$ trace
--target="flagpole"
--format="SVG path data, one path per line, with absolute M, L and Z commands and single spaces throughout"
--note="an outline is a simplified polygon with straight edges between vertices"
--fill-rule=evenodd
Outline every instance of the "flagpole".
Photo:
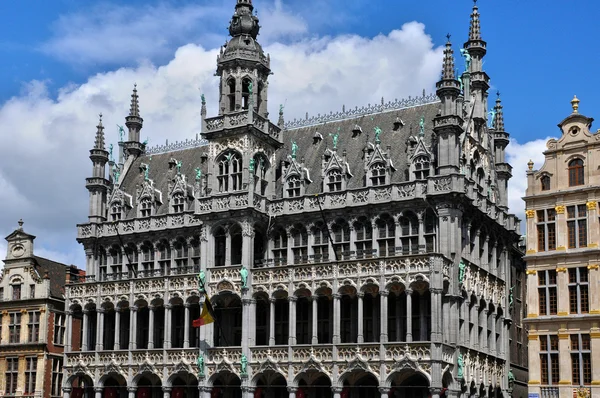
M 226 346 L 229 346 L 227 339 L 224 334 L 223 330 L 219 321 L 217 318 L 211 303 L 204 283 L 201 278 L 198 277 L 199 286 L 203 290 L 205 298 L 205 303 L 208 311 L 218 328 L 221 336 Z

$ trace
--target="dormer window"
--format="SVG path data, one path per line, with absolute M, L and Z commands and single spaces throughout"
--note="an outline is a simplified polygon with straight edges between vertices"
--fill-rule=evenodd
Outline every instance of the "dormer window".
M 140 216 L 143 217 L 150 217 L 152 214 L 152 206 L 151 199 L 149 198 L 143 198 L 140 203 Z
M 420 180 L 428 178 L 430 174 L 430 161 L 428 157 L 424 156 L 418 156 L 414 161 L 414 171 L 416 180 Z
M 545 175 L 540 178 L 541 185 L 541 190 L 544 191 L 550 190 L 551 186 L 551 183 L 550 176 L 546 175 Z
M 342 179 L 343 179 L 342 175 L 341 170 L 337 169 L 332 169 L 334 170 L 330 170 L 327 174 L 327 182 L 328 192 L 334 192 L 341 191 L 342 189 Z
M 290 176 L 287 180 L 287 195 L 289 198 L 298 197 L 301 195 L 301 187 L 302 183 L 301 180 L 298 175 L 292 175 L 294 176 Z
M 242 160 L 240 155 L 236 152 L 229 152 L 221 156 L 218 161 L 218 174 L 217 178 L 218 182 L 219 192 L 230 192 L 237 191 L 242 189 Z
M 120 202 L 116 202 L 112 204 L 111 208 L 111 212 L 110 216 L 112 221 L 117 221 L 121 220 L 123 208 Z
M 569 178 L 569 186 L 575 186 L 584 185 L 584 163 L 582 159 L 574 159 L 569 162 L 568 166 Z
M 370 173 L 371 185 L 376 186 L 385 185 L 386 181 L 386 170 L 385 165 L 381 162 L 377 162 L 371 166 Z
M 183 193 L 179 192 L 173 195 L 172 200 L 172 208 L 174 213 L 180 213 L 184 211 L 185 207 L 185 198 Z

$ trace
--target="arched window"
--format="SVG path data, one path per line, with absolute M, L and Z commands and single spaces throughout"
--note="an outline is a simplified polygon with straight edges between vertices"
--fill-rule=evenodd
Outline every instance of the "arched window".
M 214 260 L 214 266 L 225 266 L 226 248 L 226 243 L 227 239 L 225 230 L 220 226 L 214 233 L 214 238 L 215 246 L 214 251 L 215 255 Z
M 236 87 L 236 83 L 235 79 L 231 78 L 227 83 L 228 91 L 229 111 L 235 111 L 235 105 L 236 101 L 235 97 Z
M 436 249 L 436 232 L 437 218 L 432 210 L 428 209 L 425 214 L 424 225 L 425 230 L 424 231 L 425 242 L 426 248 L 425 247 L 426 252 L 434 252 Z
M 429 157 L 425 156 L 418 156 L 414 161 L 414 167 L 415 179 L 418 180 L 426 179 L 430 173 L 430 161 Z
M 98 276 L 100 281 L 106 280 L 107 270 L 107 255 L 106 250 L 102 247 L 101 246 L 98 250 L 97 254 L 98 262 L 98 267 L 99 274 Z
M 170 269 L 171 255 L 171 249 L 169 243 L 166 241 L 162 241 L 157 245 L 158 258 L 158 262 L 159 268 L 161 272 L 161 275 L 166 275 Z
M 183 193 L 182 192 L 178 192 L 173 195 L 172 200 L 172 204 L 173 212 L 176 213 L 180 213 L 184 211 L 185 209 L 185 197 Z
M 569 162 L 568 166 L 569 176 L 569 186 L 578 186 L 584 184 L 584 163 L 582 159 L 574 159 Z
M 110 260 L 111 272 L 113 276 L 113 279 L 119 279 L 121 272 L 122 274 L 123 254 L 121 250 L 118 246 L 113 246 L 110 250 L 109 255 L 110 253 Z
M 242 189 L 242 160 L 240 155 L 236 152 L 232 151 L 222 155 L 219 159 L 218 164 L 218 174 L 217 178 L 219 187 L 219 192 L 230 192 Z
M 378 238 L 379 252 L 379 256 L 393 256 L 395 253 L 395 223 L 392 217 L 386 214 L 380 217 L 377 221 Z
M 237 224 L 230 227 L 229 232 L 231 242 L 230 247 L 230 253 L 231 265 L 238 265 L 242 264 L 242 248 L 243 244 L 242 233 L 241 227 Z M 256 240 L 259 239 L 258 234 L 255 238 L 255 249 L 256 247 Z M 255 259 L 256 257 L 256 250 L 255 252 Z
M 306 263 L 308 259 L 308 235 L 306 229 L 301 225 L 295 225 L 291 232 L 292 242 L 292 250 L 294 258 L 294 263 L 299 264 Z
M 149 242 L 144 242 L 141 249 L 142 263 L 142 272 L 146 273 L 146 276 L 151 276 L 151 273 L 154 267 L 154 249 L 153 245 Z
M 371 186 L 376 186 L 385 185 L 386 181 L 386 169 L 385 164 L 381 162 L 377 162 L 372 165 L 370 171 Z
M 327 182 L 328 192 L 332 192 L 341 191 L 342 189 L 342 175 L 341 170 L 337 169 L 331 169 L 327 174 Z
M 249 108 L 250 98 L 250 86 L 251 80 L 247 78 L 245 78 L 242 83 L 242 101 L 243 109 L 246 110 Z
M 116 221 L 121 220 L 122 216 L 122 211 L 123 209 L 121 204 L 122 203 L 117 201 L 112 204 L 111 209 L 111 219 L 112 221 Z
M 402 254 L 418 254 L 418 242 L 419 226 L 418 219 L 414 213 L 409 212 L 400 217 L 400 223 L 401 231 L 402 235 L 400 239 L 402 248 Z
M 485 178 L 485 173 L 483 169 L 484 168 L 478 168 L 476 173 L 477 181 L 477 182 L 479 186 L 479 190 L 482 194 L 484 192 Z
M 336 259 L 347 259 L 350 255 L 350 229 L 348 223 L 343 220 L 337 220 L 332 227 L 333 240 L 334 242 L 333 247 L 336 254 Z
M 373 253 L 372 232 L 373 230 L 371 222 L 368 218 L 364 217 L 360 217 L 354 224 L 354 228 L 356 235 L 355 245 L 356 249 L 356 258 L 367 258 L 371 257 Z
M 551 186 L 551 183 L 550 176 L 546 175 L 545 175 L 540 178 L 541 185 L 541 190 L 543 191 L 550 190 Z
M 268 183 L 268 176 L 267 171 L 269 167 L 269 163 L 265 156 L 259 153 L 253 157 L 254 163 L 254 173 L 255 192 L 263 196 L 267 195 L 266 194 Z
M 298 197 L 301 195 L 301 187 L 302 183 L 300 177 L 297 175 L 291 175 L 287 180 L 287 195 L 289 198 Z
M 175 242 L 173 247 L 174 251 L 174 255 L 176 270 L 176 272 L 181 273 L 185 272 L 188 264 L 188 249 L 187 242 L 182 237 Z
M 273 247 L 272 251 L 274 263 L 276 265 L 287 265 L 287 251 L 288 241 L 286 231 L 282 228 L 277 228 L 274 232 L 272 236 Z
M 318 222 L 312 230 L 313 235 L 314 243 L 312 247 L 313 255 L 315 261 L 323 260 L 324 261 L 329 261 L 329 254 L 328 250 L 329 244 L 328 231 L 327 226 L 322 223 L 323 222 Z
M 151 198 L 147 197 L 145 197 L 141 199 L 140 204 L 140 217 L 150 217 L 152 214 L 152 203 Z

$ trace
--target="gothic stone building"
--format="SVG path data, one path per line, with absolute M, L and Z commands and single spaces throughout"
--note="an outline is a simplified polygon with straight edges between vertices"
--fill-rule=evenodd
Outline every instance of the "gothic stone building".
M 591 396 L 600 397 L 600 292 L 598 285 L 600 278 L 599 261 L 600 228 L 598 214 L 600 175 L 600 134 L 591 132 L 592 119 L 579 113 L 579 100 L 575 97 L 572 101 L 573 112 L 559 124 L 561 138 L 548 140 L 544 165 L 538 170 L 533 170 L 534 163 L 529 163 L 528 184 L 525 200 L 527 205 L 527 276 L 529 309 L 526 321 L 529 326 L 529 392 L 549 397 Z
M 63 363 L 63 354 L 65 334 L 64 288 L 65 282 L 70 275 L 77 276 L 79 271 L 76 267 L 69 266 L 34 255 L 34 236 L 25 232 L 20 221 L 18 229 L 6 237 L 8 250 L 4 262 L 4 267 L 0 279 L 0 396 L 23 396 L 45 398 L 62 397 Z
M 509 396 L 511 387 L 511 328 L 522 320 L 510 307 L 509 290 L 518 264 L 518 220 L 507 212 L 507 186 L 512 171 L 504 157 L 509 142 L 499 98 L 488 121 L 487 100 L 490 80 L 482 68 L 487 43 L 481 39 L 478 8 L 473 7 L 468 41 L 464 45 L 467 69 L 457 79 L 451 42 L 447 42 L 437 94 L 285 123 L 281 106 L 276 125 L 269 120 L 267 107 L 270 60 L 256 40 L 260 28 L 250 0 L 238 0 L 229 30 L 231 37 L 216 60 L 221 90 L 217 117 L 206 117 L 206 104 L 202 99 L 202 139 L 148 150 L 140 140 L 142 125 L 137 88 L 132 94 L 127 140 L 119 143 L 120 155 L 116 162 L 110 161 L 100 120 L 92 153 L 93 175 L 86 181 L 90 194 L 89 221 L 78 226 L 78 238 L 86 252 L 88 277 L 68 286 L 70 321 L 83 323 L 80 349 L 67 340 L 64 392 L 109 397 L 346 397 Z M 205 296 L 199 292 L 199 271 L 219 323 L 193 328 L 190 321 L 198 317 Z

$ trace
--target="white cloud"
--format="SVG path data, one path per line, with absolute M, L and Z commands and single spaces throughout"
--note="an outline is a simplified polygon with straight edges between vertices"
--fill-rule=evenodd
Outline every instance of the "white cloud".
M 544 139 L 538 139 L 521 144 L 512 138 L 506 150 L 507 162 L 511 164 L 513 168 L 512 172 L 513 176 L 509 182 L 509 186 L 508 199 L 510 211 L 517 215 L 521 220 L 525 220 L 524 211 L 525 213 L 525 202 L 521 199 L 525 194 L 527 183 L 526 172 L 528 168 L 527 163 L 531 160 L 535 163 L 534 169 L 540 169 L 544 163 L 545 158 L 542 152 L 546 150 L 546 143 L 552 137 L 548 137 Z M 524 223 L 521 224 L 521 232 L 525 234 Z
M 273 5 L 266 4 L 264 8 L 261 8 L 259 17 L 261 26 L 259 38 L 262 44 L 267 44 L 278 38 L 293 36 L 292 37 L 307 33 L 308 29 L 308 25 L 302 16 L 288 12 L 288 8 L 284 6 L 282 0 L 275 0 Z

